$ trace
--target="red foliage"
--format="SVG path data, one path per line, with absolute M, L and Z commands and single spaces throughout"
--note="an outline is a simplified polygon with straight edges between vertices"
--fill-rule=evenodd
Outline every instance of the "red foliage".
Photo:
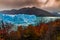
M 46 23 L 41 23 L 40 25 L 36 26 L 29 25 L 27 28 L 23 29 L 22 26 L 19 26 L 17 30 L 18 31 L 11 31 L 9 34 L 8 31 L 10 28 L 11 27 L 7 27 L 3 29 L 0 29 L 0 40 L 7 40 L 6 39 L 6 38 L 10 39 L 9 38 L 12 40 L 16 40 L 15 39 L 17 40 L 22 38 L 22 36 L 25 37 L 29 37 L 31 34 L 33 38 L 34 36 L 35 38 L 43 36 L 45 33 L 46 35 L 46 33 L 51 25 L 51 27 L 55 27 L 60 26 L 60 20 L 55 20 L 57 21 Z M 1 38 L 2 36 L 2 39 Z

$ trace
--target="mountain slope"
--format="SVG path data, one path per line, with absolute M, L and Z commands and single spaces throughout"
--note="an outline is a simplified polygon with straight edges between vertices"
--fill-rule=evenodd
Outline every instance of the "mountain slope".
M 14 10 L 9 10 L 1 11 L 0 13 L 9 14 L 26 14 L 39 16 L 57 16 L 53 14 L 44 10 L 37 8 L 33 7 L 31 8 L 22 8 L 18 10 L 12 9 Z

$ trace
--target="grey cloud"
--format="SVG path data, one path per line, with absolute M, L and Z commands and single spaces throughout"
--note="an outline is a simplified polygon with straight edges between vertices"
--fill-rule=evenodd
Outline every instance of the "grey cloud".
M 47 7 L 48 8 L 45 7 L 46 4 L 42 3 L 44 2 L 39 2 L 39 0 L 0 0 L 0 9 L 7 9 L 18 8 L 26 6 L 35 6 L 41 8 L 47 8 L 46 9 L 51 8 L 52 7 L 52 9 L 53 9 L 55 5 L 55 8 L 59 9 L 60 7 L 60 0 L 55 0 L 54 6 L 53 6 L 49 7 L 49 5 L 47 5 Z M 49 1 L 49 0 L 47 2 L 47 3 L 48 4 Z M 43 0 L 43 1 L 44 1 L 45 0 Z M 52 0 L 51 1 L 52 3 Z M 43 4 L 43 7 L 42 6 Z

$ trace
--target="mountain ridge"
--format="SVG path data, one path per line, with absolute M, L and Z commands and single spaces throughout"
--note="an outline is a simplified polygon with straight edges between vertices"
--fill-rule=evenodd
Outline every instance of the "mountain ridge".
M 51 13 L 42 9 L 36 8 L 37 7 L 33 7 L 31 8 L 22 8 L 18 10 L 13 9 L 11 10 L 0 11 L 0 13 L 9 14 L 26 14 L 39 16 L 54 16 L 52 17 L 57 16 L 57 15 Z

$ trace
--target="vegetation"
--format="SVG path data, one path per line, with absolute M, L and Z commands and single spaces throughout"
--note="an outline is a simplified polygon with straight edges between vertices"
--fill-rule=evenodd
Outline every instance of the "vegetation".
M 57 20 L 49 22 L 50 23 L 41 23 L 40 25 L 34 26 L 30 25 L 24 29 L 23 28 L 22 26 L 19 26 L 17 30 L 18 31 L 13 31 L 9 32 L 9 29 L 11 29 L 11 26 L 8 25 L 12 25 L 11 24 L 7 25 L 7 26 L 3 24 L 5 23 L 2 22 L 2 30 L 0 27 L 0 40 L 57 40 L 57 32 L 55 32 L 59 29 L 56 27 L 59 27 L 60 29 L 60 19 L 57 19 Z M 5 26 L 7 27 L 4 27 Z M 56 31 L 56 29 L 57 29 L 57 30 Z

